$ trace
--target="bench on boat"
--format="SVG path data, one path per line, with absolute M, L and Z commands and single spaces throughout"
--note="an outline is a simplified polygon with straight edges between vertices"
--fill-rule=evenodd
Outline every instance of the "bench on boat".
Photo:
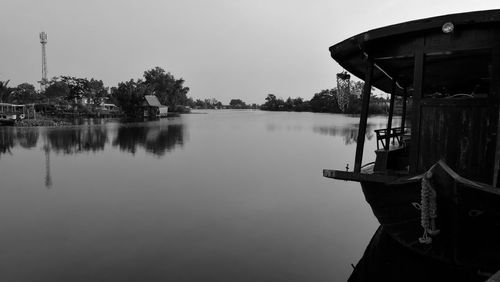
M 380 150 L 380 146 L 384 149 L 389 149 L 391 142 L 393 145 L 397 141 L 398 145 L 401 146 L 403 145 L 405 130 L 403 127 L 397 127 L 395 128 L 391 128 L 388 133 L 388 131 L 386 128 L 374 130 L 376 134 L 377 140 L 377 150 Z

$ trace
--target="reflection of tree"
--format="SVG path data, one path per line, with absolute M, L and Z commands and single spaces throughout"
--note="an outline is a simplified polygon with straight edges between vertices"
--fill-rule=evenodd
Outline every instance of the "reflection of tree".
M 144 148 L 146 152 L 161 156 L 179 146 L 183 147 L 184 141 L 184 128 L 182 124 L 160 124 L 143 124 L 132 126 L 125 125 L 118 128 L 117 134 L 113 141 L 112 145 L 117 146 L 123 151 L 127 151 L 133 154 L 136 152 L 138 146 Z M 108 130 L 106 126 L 93 125 L 89 124 L 80 126 L 59 128 L 51 128 L 41 131 L 44 139 L 44 145 L 43 149 L 47 157 L 48 151 L 66 154 L 73 154 L 85 152 L 96 152 L 104 150 L 106 143 L 108 143 Z M 16 146 L 20 146 L 24 148 L 31 148 L 36 146 L 39 138 L 40 132 L 38 128 L 0 128 L 0 154 L 10 153 L 12 148 Z
M 37 144 L 38 139 L 39 135 L 39 131 L 37 129 L 31 128 L 18 128 L 16 131 L 16 137 L 17 141 L 21 147 L 26 148 L 32 148 L 36 146 Z
M 39 132 L 37 128 L 24 128 L 6 127 L 4 128 L 0 128 L 0 154 L 11 153 L 11 149 L 16 146 L 20 146 L 24 148 L 32 148 L 36 146 L 38 141 L 39 136 Z
M 123 151 L 127 151 L 133 154 L 136 152 L 137 144 L 143 140 L 145 135 L 148 130 L 146 127 L 140 127 L 142 126 L 134 127 L 128 127 L 119 127 L 115 140 L 113 142 L 113 146 L 117 146 Z
M 160 156 L 174 149 L 177 145 L 182 146 L 184 142 L 184 129 L 182 124 L 170 124 L 166 126 L 161 125 L 149 127 L 139 126 L 137 127 L 123 126 L 119 128 L 115 139 L 113 142 L 113 146 L 118 146 L 123 151 L 127 151 L 133 154 L 137 151 L 138 146 L 143 147 L 148 152 Z
M 10 154 L 12 148 L 14 147 L 15 143 L 14 133 L 12 128 L 8 128 L 10 129 L 0 129 L 0 155 L 3 154 L 8 153 Z
M 108 134 L 106 126 L 77 126 L 79 127 L 51 129 L 46 132 L 50 148 L 58 153 L 61 152 L 65 154 L 72 154 L 91 151 L 94 152 L 104 150 L 104 147 L 108 140 L 107 134 Z
M 52 185 L 52 180 L 50 168 L 50 149 L 48 145 L 44 145 L 43 148 L 43 149 L 45 153 L 45 168 L 46 172 L 45 179 L 45 185 L 48 190 Z
M 322 135 L 337 136 L 339 135 L 343 137 L 346 145 L 352 144 L 357 142 L 358 132 L 358 125 L 352 125 L 348 126 L 316 126 L 313 128 L 313 132 L 318 133 Z M 371 140 L 374 136 L 373 132 L 376 128 L 380 128 L 382 126 L 371 123 L 372 124 L 367 124 L 365 138 Z

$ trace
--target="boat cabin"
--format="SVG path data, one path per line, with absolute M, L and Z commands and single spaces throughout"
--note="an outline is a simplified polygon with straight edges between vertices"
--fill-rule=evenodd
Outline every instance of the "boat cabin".
M 462 177 L 499 187 L 500 137 L 499 124 L 500 78 L 500 10 L 483 11 L 448 15 L 403 23 L 372 30 L 355 36 L 330 47 L 331 57 L 349 72 L 364 81 L 361 112 L 355 160 L 354 171 L 325 170 L 323 175 L 333 178 L 363 182 L 390 182 L 403 175 L 410 176 L 423 173 L 439 160 L 443 160 Z M 376 131 L 377 147 L 375 165 L 363 167 L 364 144 L 369 107 L 370 93 L 372 86 L 390 94 L 390 105 L 387 128 Z M 403 100 L 401 124 L 393 124 L 394 107 L 396 96 Z M 405 120 L 406 113 L 411 109 L 411 120 Z

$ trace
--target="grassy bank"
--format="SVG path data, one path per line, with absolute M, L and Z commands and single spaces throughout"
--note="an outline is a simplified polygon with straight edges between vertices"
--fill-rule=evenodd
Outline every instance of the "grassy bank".
M 37 119 L 30 119 L 16 120 L 14 126 L 21 127 L 28 127 L 47 126 L 64 126 L 71 125 L 71 123 L 63 119 L 58 118 L 46 117 L 42 117 L 37 117 Z

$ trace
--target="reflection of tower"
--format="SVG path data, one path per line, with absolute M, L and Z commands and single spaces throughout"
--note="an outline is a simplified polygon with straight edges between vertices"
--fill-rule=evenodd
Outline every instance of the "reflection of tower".
M 46 172 L 45 181 L 45 185 L 48 189 L 49 188 L 52 186 L 52 182 L 50 168 L 50 150 L 48 145 L 45 145 L 43 148 L 45 152 L 45 166 Z
M 40 82 L 41 90 L 44 91 L 48 82 L 47 77 L 47 68 L 46 53 L 47 35 L 45 32 L 41 32 L 39 36 L 40 36 L 40 42 L 42 46 L 42 77 Z

